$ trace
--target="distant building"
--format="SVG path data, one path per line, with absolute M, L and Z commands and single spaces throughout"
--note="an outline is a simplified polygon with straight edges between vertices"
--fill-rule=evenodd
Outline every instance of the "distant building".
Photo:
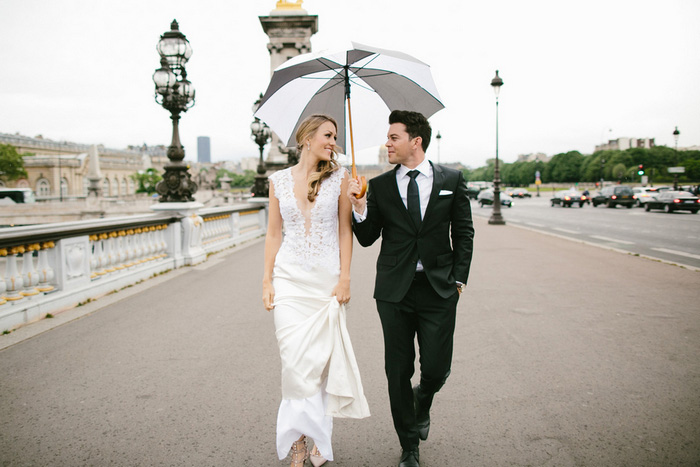
M 0 133 L 0 144 L 8 144 L 14 147 L 23 157 L 27 178 L 6 182 L 0 181 L 0 186 L 30 188 L 34 190 L 38 199 L 67 198 L 81 198 L 87 196 L 89 183 L 88 179 L 90 159 L 88 155 L 90 145 L 63 141 L 55 141 L 38 136 L 33 138 L 17 134 L 12 135 Z M 100 164 L 102 194 L 106 197 L 124 197 L 134 195 L 137 187 L 131 175 L 141 170 L 153 168 L 160 172 L 168 161 L 167 150 L 164 146 L 149 147 L 145 144 L 141 146 L 131 146 L 126 149 L 112 149 L 97 144 Z
M 595 152 L 605 150 L 621 150 L 623 151 L 632 148 L 644 148 L 648 149 L 655 146 L 655 142 L 654 138 L 632 138 L 624 137 L 613 140 L 610 140 L 606 143 L 595 146 Z
M 211 155 L 210 138 L 207 136 L 199 136 L 197 139 L 197 161 L 201 163 L 211 163 Z
M 517 157 L 517 162 L 537 162 L 535 161 L 548 162 L 552 158 L 543 153 L 534 153 L 532 154 L 522 154 Z

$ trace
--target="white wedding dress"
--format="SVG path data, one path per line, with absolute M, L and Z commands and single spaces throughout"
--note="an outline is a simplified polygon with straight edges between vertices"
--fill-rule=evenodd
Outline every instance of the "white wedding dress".
M 358 368 L 346 325 L 346 306 L 339 304 L 331 294 L 339 279 L 340 269 L 338 234 L 338 201 L 345 169 L 338 169 L 322 183 L 308 219 L 299 208 L 294 193 L 291 169 L 287 168 L 270 176 L 283 220 L 284 237 L 276 258 L 273 272 L 274 302 L 274 319 L 282 366 L 282 397 L 277 420 L 277 450 L 280 461 L 286 457 L 293 442 L 299 439 L 302 434 L 314 440 L 319 450 L 326 459 L 333 461 L 331 441 L 333 417 L 362 418 L 369 416 L 369 409 L 363 390 Z

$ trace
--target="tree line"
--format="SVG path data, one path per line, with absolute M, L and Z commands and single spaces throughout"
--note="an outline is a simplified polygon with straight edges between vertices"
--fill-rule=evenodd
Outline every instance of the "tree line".
M 700 150 L 678 151 L 665 146 L 658 146 L 650 148 L 632 148 L 625 150 L 605 150 L 596 152 L 591 155 L 584 155 L 577 151 L 555 154 L 548 162 L 540 161 L 505 163 L 499 160 L 500 177 L 503 184 L 510 186 L 527 186 L 535 183 L 537 170 L 539 171 L 542 183 L 563 183 L 596 182 L 602 180 L 620 182 L 640 182 L 638 171 L 642 170 L 652 184 L 673 182 L 674 174 L 668 174 L 668 167 L 685 167 L 685 174 L 679 174 L 679 183 L 700 182 Z M 473 169 L 463 169 L 467 181 L 489 181 L 494 179 L 495 159 L 489 159 L 486 166 Z

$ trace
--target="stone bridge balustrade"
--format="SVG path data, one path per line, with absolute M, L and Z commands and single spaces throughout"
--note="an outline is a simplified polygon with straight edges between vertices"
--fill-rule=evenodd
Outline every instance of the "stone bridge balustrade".
M 198 210 L 187 215 L 160 212 L 152 214 L 115 218 L 8 228 L 0 230 L 0 333 L 75 306 L 90 299 L 94 299 L 168 270 L 206 260 L 207 255 L 258 237 L 265 234 L 267 219 L 265 206 L 259 205 L 240 205 Z

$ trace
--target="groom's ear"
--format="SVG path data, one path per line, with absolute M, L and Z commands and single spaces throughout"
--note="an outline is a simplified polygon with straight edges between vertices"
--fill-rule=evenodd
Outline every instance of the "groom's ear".
M 418 136 L 414 138 L 413 139 L 411 142 L 413 144 L 413 148 L 416 149 L 420 148 L 421 150 L 422 148 L 422 137 Z

